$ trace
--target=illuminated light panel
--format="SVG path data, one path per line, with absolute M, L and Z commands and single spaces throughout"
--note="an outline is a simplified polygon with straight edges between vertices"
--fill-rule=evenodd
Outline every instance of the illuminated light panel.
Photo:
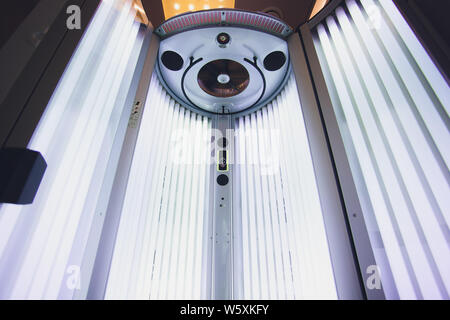
M 242 235 L 240 239 L 235 240 L 234 247 L 242 251 L 242 270 L 235 264 L 235 273 L 242 273 L 242 283 L 235 283 L 235 299 L 337 299 L 337 295 L 328 245 L 311 155 L 295 79 L 292 75 L 285 88 L 277 98 L 259 111 L 236 120 L 236 163 L 240 189 L 239 194 L 234 194 L 234 199 L 241 199 L 233 215 L 241 223 Z
M 311 14 L 310 16 L 310 20 L 311 19 L 315 16 L 328 4 L 329 0 L 316 0 L 316 1 Z
M 85 253 L 97 244 L 87 242 L 94 227 L 97 206 L 105 205 L 98 196 L 106 176 L 115 174 L 108 171 L 109 157 L 118 138 L 120 123 L 127 123 L 130 113 L 126 100 L 144 37 L 139 35 L 140 23 L 136 21 L 136 11 L 131 0 L 104 0 L 99 7 L 62 77 L 29 144 L 29 148 L 41 152 L 48 163 L 48 167 L 33 204 L 28 206 L 1 205 L 0 217 L 0 299 L 72 299 L 78 290 L 77 279 L 71 286 L 68 281 L 68 272 L 81 271 L 89 280 L 90 274 L 84 266 L 94 261 L 85 261 Z
M 222 8 L 231 8 L 231 9 L 235 7 L 235 0 L 162 0 L 163 8 L 166 20 L 177 15 L 187 12 L 204 10 Z
M 106 291 L 105 299 L 205 299 L 207 295 L 206 288 L 202 287 L 208 272 L 204 263 L 207 252 L 204 248 L 204 229 L 208 225 L 209 202 L 209 187 L 211 127 L 211 120 L 188 110 L 176 103 L 162 87 L 156 75 L 153 74 L 140 130 L 134 154 L 113 255 Z
M 415 35 L 391 0 L 346 0 L 346 8 L 340 7 L 317 28 L 315 43 L 329 90 L 361 202 L 376 260 L 379 267 L 385 293 L 390 299 L 450 299 L 450 248 L 448 240 L 448 233 L 450 222 L 450 197 L 449 174 L 450 158 L 448 120 L 450 88 Z

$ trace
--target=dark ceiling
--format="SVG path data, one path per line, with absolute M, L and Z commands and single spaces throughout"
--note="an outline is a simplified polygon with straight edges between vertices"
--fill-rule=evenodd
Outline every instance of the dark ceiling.
M 279 8 L 284 16 L 283 20 L 294 28 L 303 23 L 306 22 L 310 15 L 315 2 L 315 0 L 235 0 L 235 9 L 242 9 L 252 11 L 262 11 L 268 8 L 273 7 Z M 149 19 L 155 28 L 161 24 L 164 20 L 164 14 L 161 0 L 142 0 L 143 5 Z

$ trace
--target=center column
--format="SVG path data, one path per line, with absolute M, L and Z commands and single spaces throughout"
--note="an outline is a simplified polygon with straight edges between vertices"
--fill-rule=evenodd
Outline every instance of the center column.
M 232 246 L 231 242 L 232 236 L 232 170 L 234 143 L 232 125 L 232 116 L 225 114 L 216 116 L 214 127 L 215 145 L 215 154 L 216 164 L 214 167 L 213 183 L 214 187 L 213 224 L 213 293 L 213 299 L 220 300 L 227 300 L 232 299 Z

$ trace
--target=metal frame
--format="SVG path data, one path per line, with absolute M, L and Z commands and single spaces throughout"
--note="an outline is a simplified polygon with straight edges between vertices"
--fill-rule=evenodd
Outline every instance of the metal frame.
M 140 106 L 137 120 L 135 119 L 130 120 L 124 139 L 118 142 L 114 145 L 121 151 L 111 190 L 107 202 L 106 216 L 102 225 L 101 232 L 101 236 L 98 247 L 95 247 L 96 253 L 95 264 L 91 267 L 93 268 L 92 275 L 89 282 L 89 289 L 81 299 L 85 298 L 93 300 L 104 298 L 111 263 L 120 222 L 121 214 L 133 158 L 135 148 L 141 125 L 142 116 L 144 111 L 159 46 L 159 38 L 152 34 L 152 29 L 146 29 L 146 38 L 143 45 L 130 92 L 127 98 L 130 116 L 133 106 Z

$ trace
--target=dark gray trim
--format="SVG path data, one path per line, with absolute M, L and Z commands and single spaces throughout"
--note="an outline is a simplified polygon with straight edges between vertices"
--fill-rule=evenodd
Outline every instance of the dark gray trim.
M 307 57 L 313 83 L 315 88 L 318 105 L 321 115 L 325 132 L 329 141 L 330 155 L 335 168 L 336 176 L 343 201 L 343 211 L 345 221 L 348 226 L 356 255 L 355 260 L 359 268 L 360 284 L 367 299 L 385 299 L 384 291 L 382 289 L 378 290 L 369 290 L 365 285 L 368 275 L 366 273 L 367 268 L 372 265 L 376 265 L 375 259 L 369 237 L 358 196 L 355 184 L 344 145 L 325 80 L 315 48 L 312 36 L 308 25 L 304 25 L 300 30 L 302 40 Z
M 20 75 L 50 30 L 50 28 L 56 20 L 67 1 L 59 0 L 42 0 L 38 1 L 34 0 L 34 8 L 24 19 L 13 34 L 11 34 L 9 39 L 0 50 L 0 70 L 3 70 L 0 74 L 0 104 L 2 103 Z M 21 6 L 20 2 L 16 1 L 12 4 L 6 6 Z M 5 12 L 5 15 L 10 14 Z
M 70 2 L 81 7 L 82 26 L 81 30 L 68 30 L 66 24 L 67 18 L 66 7 L 62 10 L 47 34 L 5 99 L 0 108 L 0 144 L 6 147 L 23 147 L 27 146 L 54 91 L 62 75 L 98 6 L 100 0 L 74 0 Z

